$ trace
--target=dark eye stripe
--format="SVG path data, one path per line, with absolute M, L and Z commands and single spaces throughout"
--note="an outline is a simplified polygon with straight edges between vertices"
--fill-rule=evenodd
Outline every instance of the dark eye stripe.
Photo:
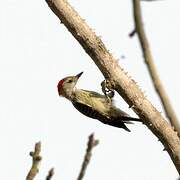
M 68 83 L 72 83 L 73 81 L 71 79 L 66 82 Z

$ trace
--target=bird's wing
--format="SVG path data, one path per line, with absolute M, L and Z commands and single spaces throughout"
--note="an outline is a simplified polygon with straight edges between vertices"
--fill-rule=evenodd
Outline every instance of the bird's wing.
M 97 110 L 90 106 L 82 103 L 73 101 L 72 103 L 75 108 L 80 112 L 85 115 L 91 118 L 96 119 L 107 120 L 107 117 L 102 114 L 102 113 L 97 111 Z
M 72 102 L 74 107 L 80 112 L 85 115 L 89 117 L 95 119 L 97 119 L 101 122 L 108 125 L 116 127 L 125 129 L 126 131 L 130 132 L 130 131 L 127 127 L 124 122 L 119 119 L 112 119 L 106 116 L 105 116 L 96 110 L 89 106 L 78 102 Z
M 96 111 L 105 116 L 108 116 L 111 105 L 111 101 L 109 101 L 106 97 L 106 96 L 100 94 L 95 92 L 83 90 L 77 90 L 75 94 L 75 97 L 74 102 L 77 102 L 87 106 L 95 111 Z
M 74 101 L 72 101 L 73 104 L 75 108 L 83 114 L 91 118 L 96 119 L 97 119 L 103 123 L 106 124 L 116 127 L 122 128 L 128 131 L 131 131 L 126 127 L 125 123 L 131 124 L 130 120 L 135 120 L 135 118 L 133 118 L 129 117 L 129 115 L 123 111 L 119 109 L 114 106 L 112 101 L 108 101 L 110 100 L 104 96 L 99 94 L 95 92 L 88 91 L 82 90 L 77 90 L 75 96 Z

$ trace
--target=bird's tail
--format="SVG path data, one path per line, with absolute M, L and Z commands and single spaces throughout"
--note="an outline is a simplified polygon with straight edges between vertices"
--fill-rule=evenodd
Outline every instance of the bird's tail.
M 119 119 L 115 118 L 110 119 L 112 120 L 107 119 L 109 120 L 103 121 L 100 120 L 102 123 L 107 124 L 111 126 L 117 127 L 118 128 L 122 128 L 127 131 L 130 132 L 131 132 L 129 128 L 128 130 L 128 127 L 125 125 L 126 121 L 125 122 L 118 118 Z M 127 121 L 127 122 L 133 124 L 129 121 Z
M 124 124 L 120 127 L 129 132 L 131 132 L 129 128 Z
M 141 122 L 141 119 L 137 118 L 130 117 L 126 116 L 125 116 L 120 118 L 123 122 L 122 128 L 129 132 L 131 132 L 127 127 L 125 124 L 125 123 L 128 124 L 134 124 L 134 123 L 130 121 L 138 122 Z
M 122 116 L 117 118 L 111 117 L 110 119 L 104 118 L 98 120 L 105 124 L 107 124 L 111 126 L 117 127 L 118 128 L 122 128 L 127 131 L 130 132 L 131 132 L 130 129 L 124 124 L 132 124 L 134 123 L 130 121 L 135 121 L 139 122 L 141 121 L 140 119 L 126 116 Z
M 124 122 L 130 124 L 134 124 L 131 122 L 129 121 L 141 122 L 141 119 L 137 118 L 135 118 L 127 116 L 121 116 L 120 119 L 121 120 Z

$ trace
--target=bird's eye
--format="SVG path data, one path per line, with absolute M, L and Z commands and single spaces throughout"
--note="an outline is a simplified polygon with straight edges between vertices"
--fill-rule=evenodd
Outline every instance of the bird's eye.
M 68 83 L 72 83 L 73 81 L 71 79 L 66 82 Z

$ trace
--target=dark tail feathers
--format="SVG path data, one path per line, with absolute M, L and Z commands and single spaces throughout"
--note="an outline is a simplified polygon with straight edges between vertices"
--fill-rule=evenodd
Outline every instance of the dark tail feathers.
M 141 122 L 141 119 L 137 118 L 130 117 L 126 116 L 121 116 L 119 119 L 126 123 L 126 122 L 130 121 Z
M 130 132 L 131 132 L 125 124 L 125 123 L 129 124 L 133 124 L 134 123 L 130 121 L 142 122 L 141 121 L 140 119 L 126 116 L 123 116 L 119 118 L 114 118 L 116 119 L 112 118 L 111 120 L 105 121 L 100 121 L 103 122 L 105 124 L 107 124 L 115 127 L 122 128 L 127 131 Z

